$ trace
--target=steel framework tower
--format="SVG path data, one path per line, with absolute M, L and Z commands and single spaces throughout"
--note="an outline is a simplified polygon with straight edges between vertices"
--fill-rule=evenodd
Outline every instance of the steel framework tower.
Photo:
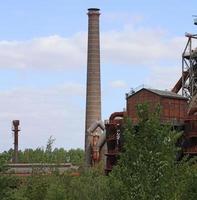
M 188 34 L 188 33 L 184 36 L 188 37 L 188 40 L 185 48 L 182 55 L 182 95 L 187 97 L 191 100 L 197 93 L 197 48 L 194 48 L 193 45 L 196 44 L 197 40 L 197 34 Z

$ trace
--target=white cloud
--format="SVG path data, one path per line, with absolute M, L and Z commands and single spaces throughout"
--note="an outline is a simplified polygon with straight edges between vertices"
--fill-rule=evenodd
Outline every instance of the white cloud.
M 178 60 L 184 47 L 185 43 L 185 37 L 170 37 L 163 31 L 159 29 L 141 28 L 136 29 L 132 27 L 126 27 L 120 31 L 111 31 L 102 33 L 102 46 L 101 44 L 102 51 L 102 55 L 105 61 L 116 64 L 120 64 L 124 65 L 125 64 L 133 66 L 140 65 L 142 64 L 148 66 L 161 62 Z
M 13 140 L 11 132 L 11 121 L 18 118 L 21 122 L 21 131 L 19 135 L 19 145 L 22 149 L 31 147 L 35 148 L 39 146 L 45 146 L 47 140 L 52 134 L 56 139 L 56 146 L 66 148 L 66 149 L 79 147 L 83 148 L 84 134 L 84 108 L 79 98 L 85 97 L 84 87 L 81 85 L 68 83 L 64 85 L 46 89 L 40 89 L 20 88 L 4 92 L 0 92 L 0 97 L 1 101 L 0 108 L 1 111 L 0 116 L 0 150 L 4 150 L 13 147 Z
M 86 61 L 86 39 L 83 33 L 79 33 L 69 38 L 64 38 L 60 36 L 56 35 L 46 37 L 38 38 L 33 39 L 28 41 L 0 41 L 0 68 L 52 68 L 56 69 L 61 68 L 73 68 L 80 67 L 84 65 Z
M 118 64 L 134 66 L 142 64 L 148 66 L 159 62 L 179 59 L 184 46 L 185 41 L 185 37 L 171 37 L 163 30 L 155 28 L 141 28 L 129 25 L 120 30 L 118 30 L 101 32 L 101 61 L 113 64 Z M 69 37 L 63 37 L 56 35 L 38 38 L 27 41 L 0 41 L 0 68 L 48 68 L 56 69 L 61 68 L 76 68 L 86 66 L 87 33 L 81 32 Z
M 126 82 L 122 80 L 115 80 L 114 82 L 113 80 L 110 84 L 111 87 L 116 89 L 119 88 L 126 88 L 127 86 Z

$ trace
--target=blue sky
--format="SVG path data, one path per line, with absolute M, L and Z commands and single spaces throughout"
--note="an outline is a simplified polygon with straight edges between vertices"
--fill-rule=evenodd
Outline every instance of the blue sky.
M 101 61 L 102 83 L 102 113 L 103 119 L 107 119 L 113 111 L 122 111 L 125 106 L 125 93 L 141 84 L 145 84 L 158 89 L 171 89 L 181 74 L 181 53 L 185 45 L 186 40 L 184 36 L 185 32 L 195 33 L 197 27 L 193 25 L 192 16 L 196 14 L 197 1 L 192 0 L 188 1 L 172 0 L 159 1 L 155 0 L 96 0 L 88 0 L 84 1 L 76 0 L 36 0 L 32 1 L 20 0 L 1 1 L 0 12 L 0 110 L 0 151 L 7 150 L 13 146 L 13 138 L 11 132 L 11 121 L 16 118 L 21 120 L 20 148 L 34 148 L 45 145 L 51 134 L 56 139 L 55 146 L 62 147 L 67 149 L 79 147 L 83 149 L 84 143 L 85 89 L 86 76 L 87 26 L 87 9 L 91 7 L 97 7 L 101 9 L 100 23 L 101 35 Z

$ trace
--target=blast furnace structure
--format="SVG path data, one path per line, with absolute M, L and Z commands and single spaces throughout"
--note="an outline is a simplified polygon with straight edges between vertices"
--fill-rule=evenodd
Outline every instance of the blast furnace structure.
M 99 19 L 100 13 L 98 8 L 90 8 L 88 11 L 88 45 L 87 68 L 87 83 L 86 106 L 85 140 L 85 149 L 86 165 L 91 166 L 94 162 L 99 162 L 105 153 L 106 159 L 106 174 L 108 174 L 116 163 L 123 144 L 121 137 L 121 134 L 123 130 L 123 119 L 125 116 L 130 118 L 137 127 L 138 121 L 136 111 L 136 105 L 140 103 L 149 103 L 151 108 L 160 103 L 162 109 L 161 114 L 161 124 L 171 123 L 173 127 L 184 131 L 183 138 L 180 144 L 182 148 L 182 155 L 187 154 L 191 156 L 197 155 L 197 68 L 197 49 L 192 46 L 192 40 L 197 39 L 197 35 L 187 34 L 188 40 L 187 44 L 182 55 L 182 76 L 171 91 L 163 91 L 155 89 L 145 88 L 128 93 L 126 97 L 126 110 L 123 112 L 116 112 L 112 114 L 109 120 L 108 119 L 104 125 L 101 119 L 101 103 L 100 68 L 100 53 L 99 30 Z M 107 143 L 107 150 L 104 152 L 102 146 Z M 182 87 L 182 95 L 178 94 L 178 93 Z M 99 131 L 103 131 L 102 135 Z

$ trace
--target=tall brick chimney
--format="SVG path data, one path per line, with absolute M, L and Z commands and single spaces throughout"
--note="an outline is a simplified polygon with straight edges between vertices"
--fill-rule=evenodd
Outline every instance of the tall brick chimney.
M 101 96 L 100 75 L 100 48 L 99 27 L 99 19 L 100 13 L 98 8 L 89 8 L 88 11 L 88 45 L 87 66 L 87 78 L 86 99 L 86 111 L 85 132 L 85 154 L 86 164 L 87 166 L 91 164 L 91 152 L 89 140 L 89 135 L 87 132 L 87 130 L 91 125 L 94 121 L 102 119 L 101 118 Z

